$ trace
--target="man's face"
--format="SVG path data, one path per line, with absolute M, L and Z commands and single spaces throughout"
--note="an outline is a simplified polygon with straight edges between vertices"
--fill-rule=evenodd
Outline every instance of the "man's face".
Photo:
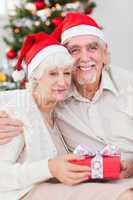
M 82 86 L 99 82 L 104 64 L 107 64 L 107 49 L 105 44 L 104 43 L 102 44 L 99 39 L 95 36 L 89 35 L 85 35 L 83 36 L 78 36 L 71 38 L 71 39 L 66 45 L 70 53 L 73 57 L 75 59 L 75 63 L 73 73 L 73 79 L 76 85 L 77 84 Z

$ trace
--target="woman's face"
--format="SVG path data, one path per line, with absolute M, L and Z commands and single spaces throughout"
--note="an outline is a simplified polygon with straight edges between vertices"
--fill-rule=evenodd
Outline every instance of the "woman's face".
M 68 67 L 56 68 L 45 71 L 41 78 L 36 82 L 38 82 L 38 86 L 37 86 L 36 90 L 40 98 L 41 99 L 42 99 L 44 103 L 44 101 L 53 103 L 53 102 L 57 103 L 64 100 L 65 97 L 68 92 L 69 89 L 71 84 L 71 78 L 72 68 L 67 66 Z

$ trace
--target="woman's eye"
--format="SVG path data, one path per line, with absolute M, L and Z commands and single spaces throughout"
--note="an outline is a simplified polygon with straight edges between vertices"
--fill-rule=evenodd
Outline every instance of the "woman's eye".
M 59 74 L 56 72 L 50 72 L 51 77 L 52 76 L 55 76 Z
M 64 72 L 65 75 L 71 75 L 71 72 Z

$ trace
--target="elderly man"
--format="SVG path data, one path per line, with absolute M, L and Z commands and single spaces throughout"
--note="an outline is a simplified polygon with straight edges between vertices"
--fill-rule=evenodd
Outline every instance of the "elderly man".
M 61 30 L 57 29 L 53 34 L 53 36 L 58 36 L 61 34 L 62 43 L 66 46 L 75 60 L 75 64 L 73 74 L 73 79 L 74 83 L 67 99 L 57 110 L 57 121 L 63 140 L 63 142 L 68 151 L 72 152 L 78 144 L 87 144 L 93 151 L 102 149 L 104 145 L 110 143 L 116 145 L 120 148 L 122 155 L 122 160 L 121 167 L 122 165 L 121 177 L 123 180 L 116 181 L 108 183 L 89 183 L 80 185 L 73 188 L 68 187 L 61 184 L 53 185 L 49 188 L 49 184 L 44 184 L 37 188 L 35 190 L 31 195 L 25 198 L 34 200 L 39 192 L 43 193 L 43 187 L 45 187 L 44 195 L 50 199 L 54 196 L 55 199 L 64 199 L 64 192 L 69 192 L 69 200 L 74 198 L 79 199 L 95 199 L 126 200 L 133 200 L 133 134 L 133 83 L 132 74 L 124 70 L 117 68 L 108 67 L 108 50 L 105 38 L 97 23 L 91 17 L 78 13 L 69 13 L 66 17 L 61 27 Z M 55 177 L 60 177 L 60 170 L 54 169 L 53 174 L 59 174 Z M 11 131 L 12 136 L 12 129 L 5 124 L 3 127 L 7 127 L 7 132 Z M 11 119 L 7 117 L 5 117 L 7 124 L 10 123 Z M 47 187 L 51 193 L 45 194 Z M 13 127 L 19 129 L 19 123 Z M 2 142 L 8 142 L 10 139 L 10 133 L 8 139 Z

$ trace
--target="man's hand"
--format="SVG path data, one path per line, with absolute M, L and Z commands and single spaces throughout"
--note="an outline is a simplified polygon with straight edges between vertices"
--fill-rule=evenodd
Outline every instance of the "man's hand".
M 121 164 L 121 171 L 120 178 L 128 178 L 133 177 L 133 160 L 124 160 L 126 161 L 122 161 Z
M 54 158 L 55 159 L 50 159 L 48 163 L 51 174 L 61 182 L 68 185 L 74 185 L 82 182 L 89 179 L 90 175 L 90 168 L 87 166 L 83 166 L 70 163 L 69 160 L 76 160 L 74 159 L 80 160 L 85 158 L 83 156 L 79 156 L 74 154 L 68 154 L 63 156 Z
M 23 129 L 23 123 L 20 121 L 16 119 L 11 118 L 6 112 L 2 111 L 0 111 L 0 144 L 4 144 L 9 143 L 12 139 L 14 137 L 22 133 Z

